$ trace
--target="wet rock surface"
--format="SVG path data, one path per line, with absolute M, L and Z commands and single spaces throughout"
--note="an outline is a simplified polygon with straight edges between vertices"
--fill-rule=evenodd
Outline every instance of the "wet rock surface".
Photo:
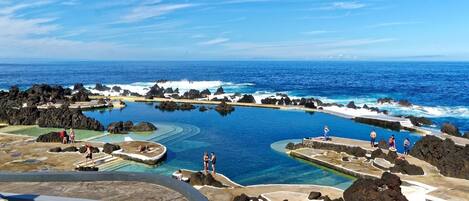
M 227 187 L 224 185 L 219 181 L 215 180 L 215 178 L 210 174 L 205 174 L 201 172 L 195 172 L 190 175 L 190 183 L 192 186 L 196 186 L 196 185 L 200 186 L 207 185 L 217 187 Z
M 465 179 L 469 179 L 469 145 L 461 146 L 455 144 L 451 139 L 447 139 L 443 140 L 434 136 L 428 135 L 417 141 L 410 152 L 410 156 L 411 155 L 417 158 L 425 161 L 437 167 L 442 175 L 459 178 Z
M 400 201 L 407 201 L 407 198 L 402 194 L 400 186 L 402 182 L 399 177 L 390 173 L 384 172 L 380 179 L 366 179 L 360 178 L 355 181 L 351 186 L 344 191 L 343 195 L 345 201 Z

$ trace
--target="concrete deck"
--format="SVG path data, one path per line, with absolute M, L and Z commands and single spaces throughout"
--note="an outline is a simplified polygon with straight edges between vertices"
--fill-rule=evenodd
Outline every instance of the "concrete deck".
M 204 201 L 208 199 L 191 186 L 183 182 L 165 176 L 145 173 L 115 172 L 41 172 L 39 173 L 0 173 L 0 188 L 2 191 L 25 194 L 34 194 L 92 199 L 107 200 L 175 200 Z
M 437 168 L 426 162 L 413 157 L 409 155 L 405 155 L 405 157 L 409 162 L 409 163 L 417 165 L 423 168 L 425 175 L 411 175 L 397 174 L 403 181 L 407 183 L 407 189 L 411 189 L 406 194 L 410 196 L 415 196 L 416 194 L 423 195 L 425 199 L 434 200 L 442 199 L 452 201 L 469 200 L 469 180 L 447 177 L 440 174 Z M 373 166 L 372 163 L 368 162 L 363 158 L 359 158 L 351 161 L 342 161 L 342 157 L 348 155 L 344 153 L 338 153 L 334 151 L 311 149 L 313 148 L 302 148 L 290 152 L 290 155 L 335 169 L 346 174 L 357 174 L 357 176 L 366 177 L 380 177 L 384 171 Z M 328 143 L 335 143 L 344 144 L 350 146 L 359 146 L 365 149 L 377 149 L 370 147 L 369 142 L 360 140 L 332 137 L 333 141 L 321 142 Z M 416 196 L 421 198 L 423 196 Z

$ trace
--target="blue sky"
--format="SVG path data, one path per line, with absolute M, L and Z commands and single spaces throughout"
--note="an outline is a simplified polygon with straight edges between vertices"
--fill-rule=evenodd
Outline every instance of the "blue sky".
M 294 60 L 469 60 L 469 1 L 463 0 L 446 1 L 410 0 L 325 1 L 315 0 L 215 0 L 185 1 L 145 0 L 141 1 L 129 0 L 122 1 L 74 0 L 16 1 L 0 0 L 0 58 L 19 58 L 77 60 L 236 60 L 263 59 Z

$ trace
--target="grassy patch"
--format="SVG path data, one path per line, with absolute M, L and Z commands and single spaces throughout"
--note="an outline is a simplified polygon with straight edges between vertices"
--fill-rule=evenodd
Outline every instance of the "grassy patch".
M 36 137 L 45 133 L 61 131 L 63 129 L 59 128 L 44 128 L 36 126 L 7 126 L 9 127 L 2 128 L 1 127 L 0 132 L 14 134 L 24 135 Z M 97 131 L 89 130 L 75 129 L 76 139 L 76 140 L 80 140 L 96 136 L 101 135 L 105 132 L 101 131 Z M 69 130 L 66 131 L 69 132 Z

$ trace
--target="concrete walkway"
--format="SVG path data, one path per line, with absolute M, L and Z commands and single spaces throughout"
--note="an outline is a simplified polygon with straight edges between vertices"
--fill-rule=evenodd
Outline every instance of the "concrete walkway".
M 424 196 L 423 198 L 430 200 L 445 200 L 454 201 L 469 200 L 469 180 L 447 177 L 440 174 L 438 169 L 430 164 L 409 155 L 405 155 L 406 160 L 410 163 L 422 167 L 424 171 L 425 175 L 408 175 L 397 173 L 400 178 L 407 183 L 407 186 L 411 188 L 407 193 L 414 195 L 418 194 Z M 338 153 L 334 151 L 323 150 L 308 148 L 301 148 L 296 150 L 291 151 L 290 155 L 329 167 L 347 174 L 359 174 L 363 177 L 380 177 L 384 171 L 375 167 L 362 158 L 358 158 L 357 160 L 343 161 L 342 158 L 346 153 Z M 377 149 L 375 148 L 371 148 L 368 141 L 349 139 L 346 138 L 332 137 L 333 141 L 322 141 L 320 142 L 339 144 L 350 146 L 358 146 L 368 150 Z
M 28 194 L 20 194 L 10 193 L 0 192 L 0 198 L 5 199 L 11 201 L 59 201 L 93 201 L 95 200 L 76 198 L 61 197 L 53 196 L 40 195 Z

